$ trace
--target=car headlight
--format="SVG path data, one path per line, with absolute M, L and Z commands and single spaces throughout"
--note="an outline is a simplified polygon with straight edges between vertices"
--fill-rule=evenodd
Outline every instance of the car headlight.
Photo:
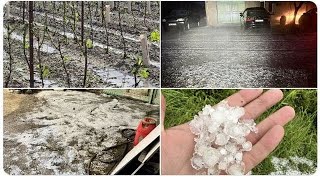
M 162 22 L 166 22 L 166 19 L 162 19 Z
M 177 21 L 180 22 L 185 21 L 185 19 L 183 18 L 178 18 Z

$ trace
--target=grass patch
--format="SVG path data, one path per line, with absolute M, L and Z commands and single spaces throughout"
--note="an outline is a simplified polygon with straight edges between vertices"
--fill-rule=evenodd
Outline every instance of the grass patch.
M 314 161 L 314 169 L 304 165 L 298 165 L 298 170 L 304 174 L 312 174 L 316 171 L 317 157 L 317 90 L 294 89 L 296 90 L 283 90 L 284 94 L 283 100 L 267 111 L 256 120 L 259 122 L 282 107 L 287 105 L 291 106 L 295 109 L 296 113 L 294 120 L 293 120 L 285 126 L 285 137 L 281 143 L 271 154 L 268 158 L 267 158 L 255 168 L 252 170 L 253 174 L 269 174 L 275 171 L 274 167 L 271 161 L 272 156 L 280 158 L 284 158 L 288 159 L 294 156 L 303 157 Z M 165 89 L 167 90 L 161 90 L 166 99 L 166 113 L 164 126 L 167 128 L 182 124 L 192 120 L 194 115 L 195 115 L 207 104 L 214 105 L 239 90 L 229 89 L 217 90 L 213 89 L 207 90 L 202 89 L 200 90 L 193 89 L 173 90 Z

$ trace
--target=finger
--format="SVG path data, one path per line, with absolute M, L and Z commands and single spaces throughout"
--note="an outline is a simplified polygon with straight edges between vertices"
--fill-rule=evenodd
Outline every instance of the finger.
M 248 152 L 244 153 L 243 160 L 245 164 L 245 169 L 246 173 L 256 166 L 257 165 L 262 161 L 275 149 L 282 139 L 284 135 L 284 130 L 282 126 L 278 125 L 277 125 L 272 128 L 255 144 L 250 152 Z
M 256 144 L 273 126 L 278 125 L 283 126 L 293 119 L 295 115 L 295 112 L 293 108 L 289 106 L 286 106 L 282 108 L 269 116 L 257 125 L 258 132 L 256 133 L 251 133 L 247 136 L 247 140 L 248 140 L 253 143 L 251 144 Z
M 263 91 L 262 89 L 243 89 L 245 90 L 240 90 L 240 91 L 230 96 L 225 100 L 227 100 L 229 105 L 232 106 L 243 106 L 250 102 L 259 96 Z
M 161 131 L 164 131 L 164 120 L 165 116 L 166 104 L 165 99 L 163 95 L 161 95 L 161 115 L 160 113 L 161 121 Z
M 256 99 L 245 106 L 245 115 L 241 118 L 244 119 L 255 119 L 268 109 L 277 103 L 283 98 L 283 94 L 281 90 L 277 89 L 271 89 L 264 93 Z

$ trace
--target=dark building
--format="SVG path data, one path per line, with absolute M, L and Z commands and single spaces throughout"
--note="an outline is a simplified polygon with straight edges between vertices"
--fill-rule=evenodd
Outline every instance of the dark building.
M 292 1 L 285 2 L 267 1 L 207 1 L 205 2 L 207 25 L 212 26 L 216 26 L 230 24 L 240 24 L 240 18 L 239 14 L 247 8 L 252 7 L 263 7 L 273 14 L 271 17 L 271 25 L 276 25 L 280 24 L 280 18 L 282 15 L 286 16 L 286 22 L 288 23 L 293 20 L 294 9 L 294 2 Z M 297 13 L 296 24 L 297 24 L 300 16 L 305 12 L 317 6 L 312 2 L 304 2 L 304 3 Z

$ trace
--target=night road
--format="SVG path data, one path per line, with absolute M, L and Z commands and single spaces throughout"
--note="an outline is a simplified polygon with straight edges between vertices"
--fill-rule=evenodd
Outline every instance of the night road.
M 161 61 L 162 65 L 161 80 L 161 87 L 183 87 L 206 88 L 229 88 L 280 87 L 284 88 L 299 87 L 316 87 L 316 67 L 317 55 L 316 33 L 300 34 L 286 34 L 274 31 L 254 30 L 242 31 L 239 26 L 231 26 L 218 28 L 206 27 L 194 28 L 179 35 L 178 33 L 167 32 L 162 34 L 162 56 Z

